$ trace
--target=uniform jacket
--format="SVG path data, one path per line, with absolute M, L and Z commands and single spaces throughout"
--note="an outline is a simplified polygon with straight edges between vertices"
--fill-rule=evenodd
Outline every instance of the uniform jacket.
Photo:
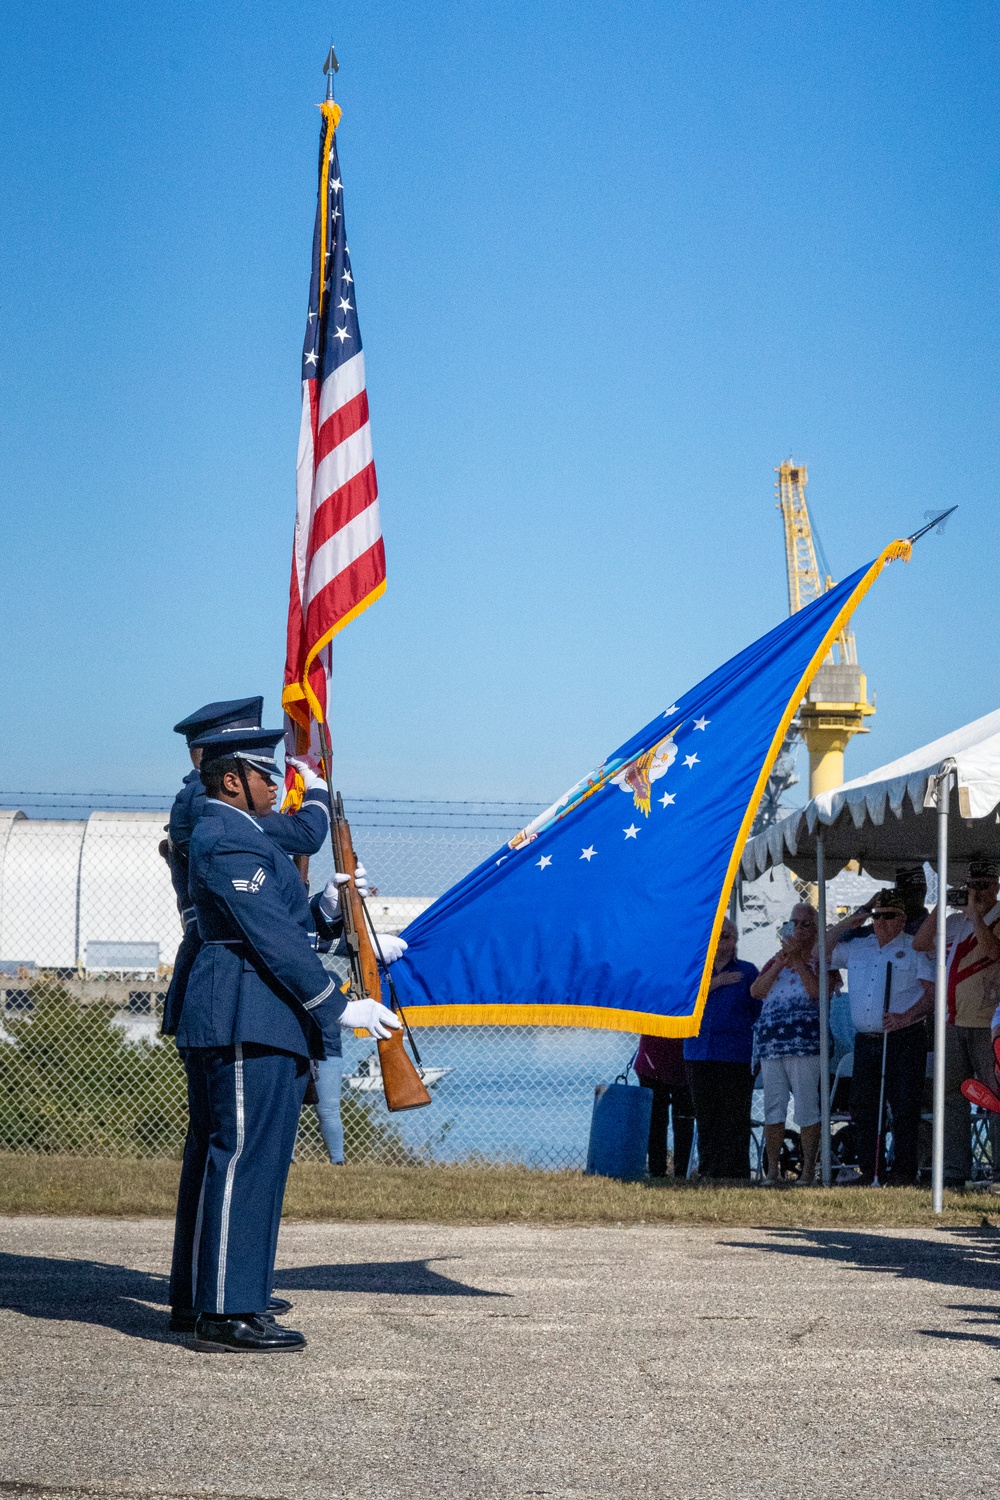
M 176 1034 L 178 1047 L 214 1047 L 253 1042 L 308 1057 L 323 1058 L 322 1028 L 336 1026 L 346 1002 L 334 978 L 322 965 L 316 949 L 318 918 L 327 947 L 337 932 L 323 920 L 316 897 L 312 905 L 297 870 L 252 817 L 216 799 L 208 799 L 191 835 L 189 855 L 189 895 L 195 909 L 201 946 L 191 968 Z
M 174 964 L 174 970 L 164 1006 L 163 1035 L 174 1035 L 177 1031 L 189 976 L 201 945 L 195 918 L 195 911 L 188 892 L 190 842 L 195 827 L 208 801 L 199 771 L 194 768 L 186 777 L 172 807 L 168 825 L 168 863 L 184 931 Z M 293 814 L 273 813 L 257 821 L 260 828 L 279 849 L 290 855 L 313 855 L 322 847 L 329 829 L 329 795 L 325 788 L 317 785 L 307 796 L 298 812 Z
M 296 814 L 272 813 L 259 820 L 260 828 L 288 855 L 314 855 L 320 850 L 328 834 L 330 817 L 328 791 L 322 785 L 312 788 Z M 189 905 L 187 887 L 188 851 L 194 828 L 204 809 L 207 798 L 199 771 L 194 768 L 185 778 L 172 806 L 168 823 L 169 845 L 168 860 L 173 885 L 183 919 Z

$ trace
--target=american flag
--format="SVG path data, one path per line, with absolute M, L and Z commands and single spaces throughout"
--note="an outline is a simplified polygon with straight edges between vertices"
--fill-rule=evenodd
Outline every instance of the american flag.
M 330 647 L 333 636 L 382 594 L 385 587 L 385 563 L 372 452 L 364 363 L 343 211 L 343 195 L 335 134 L 342 111 L 330 99 L 323 104 L 319 162 L 319 192 L 314 233 L 309 307 L 302 359 L 302 412 L 297 464 L 297 507 L 291 578 L 283 707 L 297 728 L 294 748 L 300 753 L 308 746 L 313 723 L 326 721 Z

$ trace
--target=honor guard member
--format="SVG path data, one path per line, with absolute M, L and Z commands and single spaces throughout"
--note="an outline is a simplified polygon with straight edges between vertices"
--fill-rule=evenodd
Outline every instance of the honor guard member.
M 311 1060 L 324 1058 L 323 1031 L 342 1023 L 386 1037 L 401 1024 L 389 1009 L 370 999 L 347 1002 L 315 951 L 317 911 L 328 942 L 336 935 L 332 921 L 324 921 L 319 896 L 311 904 L 297 870 L 261 829 L 276 798 L 274 749 L 284 732 L 248 729 L 200 736 L 206 805 L 194 828 L 189 846 L 189 888 L 202 943 L 191 970 L 176 1039 L 187 1074 L 191 1108 L 208 1122 L 209 1147 L 200 1191 L 192 1256 L 194 1263 L 195 1348 L 211 1351 L 272 1352 L 302 1348 L 304 1336 L 276 1324 L 268 1312 L 281 1206 Z
M 199 770 L 203 752 L 200 738 L 207 734 L 232 734 L 259 727 L 263 698 L 255 697 L 209 703 L 173 727 L 186 738 L 193 768 L 186 777 L 171 810 L 165 851 L 184 929 L 164 1007 L 163 1035 L 176 1034 L 191 969 L 200 946 L 200 939 L 188 893 L 188 857 L 191 834 L 205 806 L 206 794 Z M 171 1330 L 194 1331 L 192 1249 L 195 1237 L 199 1198 L 208 1150 L 207 1120 L 192 1100 L 179 1190 L 174 1265 L 171 1283 Z M 305 761 L 293 761 L 306 783 L 302 807 L 294 814 L 269 813 L 259 821 L 262 831 L 287 855 L 313 855 L 322 847 L 329 831 L 329 795 L 324 783 Z M 287 1311 L 291 1305 L 281 1299 L 272 1299 L 272 1311 Z
M 184 930 L 165 1004 L 163 1034 L 174 1035 L 183 1000 L 187 977 L 198 948 L 197 932 L 187 890 L 188 849 L 193 829 L 205 805 L 205 791 L 199 772 L 203 752 L 199 740 L 204 735 L 260 727 L 263 700 L 262 696 L 209 703 L 174 726 L 174 732 L 185 736 L 193 766 L 174 801 L 169 818 L 165 851 Z M 293 761 L 305 781 L 306 791 L 301 808 L 294 814 L 271 813 L 261 824 L 263 831 L 288 855 L 314 855 L 322 847 L 328 833 L 330 813 L 328 792 L 321 780 L 305 761 Z

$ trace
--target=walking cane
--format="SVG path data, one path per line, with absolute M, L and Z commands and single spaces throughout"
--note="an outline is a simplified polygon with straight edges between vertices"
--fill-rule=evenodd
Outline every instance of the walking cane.
M 877 1133 L 875 1153 L 875 1168 L 872 1185 L 876 1187 L 880 1186 L 879 1175 L 886 1077 L 888 1033 L 884 1028 L 884 1023 L 890 1007 L 892 976 L 892 965 L 890 960 L 886 967 L 883 1013 L 883 1042 L 878 1110 Z

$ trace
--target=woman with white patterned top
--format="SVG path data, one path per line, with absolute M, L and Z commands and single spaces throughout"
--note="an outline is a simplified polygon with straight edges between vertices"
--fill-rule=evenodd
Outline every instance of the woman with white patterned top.
M 814 907 L 803 902 L 793 909 L 791 920 L 782 930 L 782 949 L 766 964 L 751 989 L 751 996 L 764 1001 L 754 1034 L 760 1064 L 764 1098 L 767 1169 L 764 1185 L 780 1185 L 780 1158 L 790 1097 L 794 1102 L 794 1117 L 800 1131 L 803 1157 L 801 1185 L 813 1184 L 820 1137 L 819 978 L 810 956 L 817 940 L 818 917 Z

